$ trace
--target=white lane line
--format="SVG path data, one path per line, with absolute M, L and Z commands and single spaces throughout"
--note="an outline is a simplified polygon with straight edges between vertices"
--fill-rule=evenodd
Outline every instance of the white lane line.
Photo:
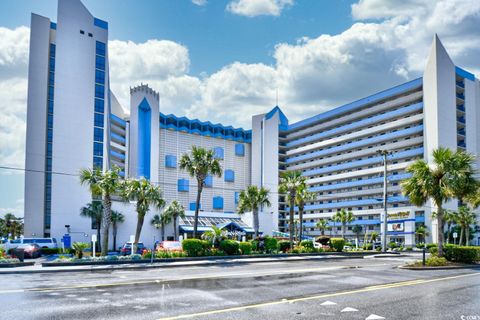
M 384 319 L 386 318 L 373 314 L 372 314 L 365 319 L 366 320 L 379 320 Z

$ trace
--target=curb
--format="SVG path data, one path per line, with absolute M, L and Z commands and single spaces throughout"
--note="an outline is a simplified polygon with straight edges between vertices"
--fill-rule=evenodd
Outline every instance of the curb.
M 27 266 L 31 266 L 35 264 L 35 261 L 31 261 L 29 262 L 8 263 L 0 263 L 0 268 L 11 268 Z
M 96 267 L 91 264 L 91 268 L 65 269 L 49 269 L 27 270 L 8 270 L 6 271 L 0 270 L 0 274 L 21 274 L 44 273 L 78 272 L 114 271 L 119 270 L 140 270 L 160 268 L 188 267 L 197 266 L 227 265 L 249 264 L 271 262 L 290 262 L 310 260 L 320 260 L 320 259 L 312 256 L 306 257 L 300 257 L 298 259 L 292 260 L 281 260 L 261 259 L 253 261 L 246 260 L 224 261 L 205 261 L 194 263 L 181 265 L 177 264 L 175 265 L 167 262 L 166 264 L 151 264 L 123 265 L 119 267 L 115 267 L 114 265 L 110 265 L 102 267 Z M 333 256 L 325 259 L 363 259 L 363 256 L 357 256 Z
M 398 269 L 409 270 L 421 271 L 436 270 L 446 270 L 465 269 L 480 269 L 480 265 L 460 265 L 456 266 L 441 266 L 437 267 L 429 266 L 422 267 L 398 266 Z

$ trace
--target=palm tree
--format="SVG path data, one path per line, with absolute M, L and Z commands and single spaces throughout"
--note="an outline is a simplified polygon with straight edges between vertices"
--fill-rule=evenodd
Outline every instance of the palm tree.
M 354 216 L 352 212 L 351 211 L 347 211 L 344 209 L 343 209 L 339 211 L 334 215 L 334 219 L 342 224 L 342 238 L 345 238 L 346 226 L 346 225 L 350 223 L 354 220 Z
M 116 241 L 118 229 L 118 224 L 123 223 L 124 221 L 124 215 L 118 211 L 112 210 L 111 220 L 112 226 L 113 247 L 113 251 L 116 251 L 117 249 L 116 245 Z
M 174 232 L 174 240 L 178 240 L 177 219 L 180 218 L 185 218 L 185 210 L 183 206 L 176 200 L 174 200 L 164 209 L 164 214 L 168 215 L 173 222 Z
M 192 146 L 191 154 L 183 154 L 180 160 L 179 168 L 188 172 L 190 176 L 196 178 L 197 182 L 197 193 L 195 210 L 194 223 L 193 237 L 197 238 L 198 218 L 201 194 L 205 184 L 206 177 L 210 174 L 216 176 L 221 177 L 222 173 L 222 169 L 219 160 L 215 158 L 214 151 L 205 149 L 200 147 Z
M 115 166 L 110 170 L 103 172 L 99 168 L 91 169 L 82 169 L 80 172 L 80 181 L 82 185 L 88 185 L 93 197 L 102 197 L 103 209 L 104 209 L 101 226 L 102 234 L 101 255 L 105 257 L 108 253 L 108 244 L 109 236 L 108 238 L 109 227 L 111 223 L 111 213 L 112 195 L 118 193 L 121 183 L 120 168 Z
M 104 209 L 102 204 L 101 201 L 92 201 L 92 202 L 88 204 L 80 209 L 80 216 L 89 218 L 92 220 L 96 230 L 97 236 L 97 240 L 96 244 L 97 248 L 97 252 L 101 251 L 101 226 L 103 213 L 103 209 Z
M 165 241 L 165 226 L 169 224 L 172 220 L 172 216 L 164 211 L 160 214 L 155 214 L 150 223 L 157 229 L 161 229 L 161 241 Z
M 319 219 L 316 224 L 316 227 L 321 231 L 321 235 L 324 236 L 325 230 L 328 230 L 332 228 L 327 224 L 329 223 L 328 219 Z
M 465 191 L 461 184 L 473 184 L 473 157 L 461 151 L 451 151 L 450 149 L 441 147 L 433 151 L 433 160 L 431 165 L 423 160 L 418 160 L 407 168 L 408 173 L 413 175 L 402 182 L 402 189 L 404 194 L 409 197 L 409 201 L 416 206 L 424 206 L 428 200 L 432 199 L 434 204 L 437 208 L 438 256 L 443 256 L 443 246 L 444 238 L 443 229 L 444 225 L 443 221 L 444 211 L 443 204 L 449 200 L 456 196 L 463 196 Z
M 218 248 L 221 241 L 227 238 L 227 234 L 226 231 L 219 228 L 215 226 L 211 226 L 211 230 L 205 231 L 202 235 L 202 239 L 207 240 L 216 248 Z
M 429 232 L 426 226 L 422 225 L 421 225 L 417 227 L 416 226 L 415 235 L 417 236 L 419 244 L 420 243 L 425 243 L 425 240 L 426 238 L 429 234 Z
M 371 242 L 375 242 L 378 236 L 378 232 L 374 231 L 370 234 L 370 240 Z
M 468 243 L 470 239 L 470 225 L 475 223 L 476 219 L 476 213 L 468 207 L 464 205 L 465 206 L 460 206 L 458 212 L 456 216 L 456 221 L 459 226 L 460 226 L 461 230 L 459 243 L 461 246 L 462 242 L 462 239 L 464 239 L 464 245 L 468 245 Z
M 296 203 L 298 207 L 299 213 L 299 237 L 300 241 L 302 241 L 303 235 L 303 215 L 304 211 L 305 203 L 308 202 L 316 200 L 317 195 L 313 192 L 310 192 L 305 182 L 304 183 L 300 185 L 297 191 L 296 199 Z
M 293 239 L 294 227 L 294 214 L 297 191 L 301 185 L 305 184 L 305 177 L 302 176 L 300 171 L 287 171 L 282 174 L 280 181 L 279 192 L 287 194 L 287 198 L 289 202 L 289 231 L 290 249 L 293 249 L 294 243 Z
M 356 236 L 356 240 L 357 246 L 359 242 L 359 238 L 361 231 L 362 233 L 362 226 L 357 224 L 353 226 L 352 230 L 355 234 Z
M 259 234 L 259 208 L 265 206 L 269 207 L 271 204 L 269 200 L 269 190 L 263 187 L 258 188 L 257 186 L 252 185 L 247 187 L 247 189 L 242 191 L 239 196 L 239 201 L 238 205 L 239 215 L 252 210 L 253 217 L 254 237 L 255 240 Z
M 447 225 L 447 243 L 451 242 L 450 241 L 450 237 L 452 224 L 456 222 L 456 212 L 451 210 L 445 210 L 443 220 L 444 218 L 444 221 Z
M 162 197 L 162 193 L 160 187 L 154 185 L 148 180 L 143 177 L 139 179 L 131 179 L 124 182 L 122 189 L 122 196 L 125 201 L 131 201 L 136 203 L 137 223 L 135 234 L 135 240 L 133 244 L 133 251 L 137 252 L 137 247 L 144 222 L 145 215 L 149 212 L 151 205 L 160 210 L 164 205 L 164 201 Z

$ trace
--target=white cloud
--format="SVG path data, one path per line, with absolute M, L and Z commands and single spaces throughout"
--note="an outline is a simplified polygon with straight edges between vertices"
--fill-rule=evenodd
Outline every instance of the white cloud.
M 23 217 L 24 215 L 24 199 L 22 198 L 20 199 L 18 199 L 14 202 L 15 206 L 11 207 L 0 207 L 0 217 L 4 218 L 3 217 L 4 215 L 8 213 L 11 213 L 18 217 Z
M 234 14 L 250 17 L 254 17 L 264 15 L 275 16 L 279 16 L 284 8 L 293 5 L 294 0 L 232 0 L 227 6 L 227 11 L 228 11 Z
M 0 27 L 0 67 L 2 68 L 16 66 L 21 65 L 25 65 L 28 60 L 29 38 L 29 28 L 23 26 L 12 30 L 4 27 Z
M 199 6 L 204 6 L 206 5 L 208 1 L 206 0 L 192 0 L 192 3 Z

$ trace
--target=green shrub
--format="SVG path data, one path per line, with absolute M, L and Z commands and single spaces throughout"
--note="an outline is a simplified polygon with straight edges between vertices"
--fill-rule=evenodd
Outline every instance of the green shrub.
M 290 248 L 290 242 L 287 240 L 282 240 L 278 242 L 278 250 L 284 253 L 288 251 Z
M 86 249 L 90 247 L 90 245 L 89 243 L 81 242 L 74 242 L 72 246 L 72 247 L 75 251 L 75 253 L 76 257 L 80 259 L 83 257 L 83 253 L 85 250 Z
M 41 248 L 41 251 L 42 255 L 46 255 L 59 254 L 61 250 L 61 248 Z
M 252 244 L 249 242 L 240 242 L 239 247 L 240 251 L 242 255 L 250 255 L 252 251 Z
M 412 251 L 413 250 L 412 246 L 406 246 L 405 250 L 408 251 Z
M 266 236 L 264 242 L 265 240 L 265 251 L 268 253 L 273 253 L 277 251 L 278 249 L 278 240 L 275 238 Z
M 394 249 L 397 248 L 397 244 L 394 242 L 390 242 L 388 245 L 388 246 L 390 249 Z
M 428 250 L 430 253 L 432 248 L 437 248 L 437 244 L 431 243 L 427 244 L 426 245 L 427 252 Z
M 210 251 L 211 247 L 211 246 L 210 242 L 206 240 L 194 239 L 186 239 L 182 241 L 182 247 L 187 256 L 193 257 L 200 256 L 208 255 Z
M 372 250 L 373 248 L 373 244 L 371 243 L 366 243 L 368 244 L 364 244 L 363 247 L 364 250 Z
M 379 246 L 377 246 L 375 250 L 378 252 L 379 252 L 383 249 Z
M 330 241 L 330 247 L 335 249 L 335 251 L 340 252 L 342 252 L 345 245 L 345 240 L 342 238 L 331 238 Z
M 418 243 L 414 246 L 419 249 L 423 249 L 425 245 L 424 243 Z
M 258 241 L 259 240 L 253 239 L 251 241 L 250 239 L 251 246 L 253 251 L 259 252 Z
M 480 249 L 476 247 L 470 246 L 460 246 L 449 244 L 445 244 L 443 248 L 444 253 L 444 257 L 449 261 L 463 263 L 473 263 L 476 261 L 480 261 Z M 430 249 L 430 253 L 436 256 L 438 253 L 438 248 L 432 246 Z
M 300 242 L 300 246 L 302 246 L 309 249 L 314 249 L 314 245 L 313 241 L 309 240 L 304 240 Z
M 237 255 L 239 252 L 239 244 L 237 241 L 233 240 L 224 240 L 220 242 L 219 248 L 220 250 L 225 252 L 228 255 Z
M 443 266 L 447 265 L 447 259 L 443 257 L 432 256 L 428 258 L 427 258 L 425 262 L 426 266 Z

